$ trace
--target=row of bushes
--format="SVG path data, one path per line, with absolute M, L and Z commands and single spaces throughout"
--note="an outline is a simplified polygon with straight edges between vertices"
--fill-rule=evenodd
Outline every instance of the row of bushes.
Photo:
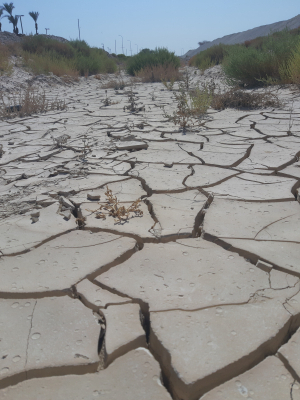
M 0 45 L 0 74 L 4 72 L 8 72 L 11 68 L 9 61 L 10 55 L 21 56 L 23 61 L 23 66 L 28 68 L 36 74 L 46 74 L 50 72 L 58 76 L 68 75 L 74 77 L 82 76 L 90 74 L 107 73 L 114 73 L 117 69 L 117 65 L 114 59 L 109 57 L 104 50 L 97 48 L 92 48 L 84 41 L 76 40 L 64 43 L 42 36 L 37 35 L 24 38 L 21 43 L 10 44 L 6 46 Z
M 67 43 L 63 43 L 37 35 L 26 38 L 22 43 L 23 57 L 27 65 L 36 73 L 45 73 L 52 72 L 56 75 L 74 75 L 78 74 L 82 76 L 87 74 L 108 73 L 114 73 L 117 69 L 115 61 L 107 56 L 107 54 L 104 50 L 97 48 L 92 48 L 84 41 L 74 40 Z
M 0 44 L 0 74 L 4 72 L 8 72 L 11 67 L 9 61 L 9 56 L 14 55 L 18 55 L 22 57 L 24 66 L 27 67 L 36 74 L 43 74 L 51 72 L 55 75 L 59 76 L 68 75 L 74 77 L 81 75 L 105 73 L 114 73 L 117 69 L 117 65 L 123 64 L 131 76 L 138 76 L 145 80 L 154 82 L 173 79 L 177 80 L 179 77 L 178 69 L 180 65 L 180 59 L 173 53 L 164 48 L 158 48 L 154 50 L 145 49 L 133 57 L 128 57 L 122 54 L 117 55 L 113 53 L 110 58 L 104 50 L 97 48 L 92 48 L 84 41 L 75 40 L 64 43 L 42 36 L 36 35 L 24 38 L 21 44 L 16 44 L 5 46 Z
M 230 83 L 251 86 L 259 86 L 272 84 L 289 83 L 300 83 L 300 29 L 290 31 L 286 30 L 263 37 L 248 41 L 241 45 L 227 45 L 219 44 L 199 53 L 191 59 L 189 63 L 203 70 L 215 65 L 222 64 L 225 73 Z
M 154 50 L 145 49 L 133 57 L 119 56 L 109 57 L 104 50 L 97 48 L 92 48 L 84 41 L 75 40 L 66 43 L 62 43 L 43 36 L 36 35 L 25 38 L 20 45 L 15 45 L 14 52 L 19 52 L 23 59 L 24 65 L 31 69 L 35 74 L 47 73 L 51 72 L 58 76 L 68 75 L 75 77 L 79 75 L 106 73 L 114 73 L 119 63 L 125 64 L 128 73 L 133 76 L 137 76 L 148 82 L 167 81 L 174 81 L 180 78 L 179 70 L 180 60 L 175 54 L 164 48 L 158 48 Z M 194 65 L 203 70 L 212 66 L 221 64 L 229 82 L 235 85 L 258 86 L 282 83 L 295 83 L 300 84 L 300 28 L 299 30 L 278 32 L 263 38 L 259 38 L 246 42 L 242 45 L 221 45 L 214 46 L 198 54 L 190 60 L 190 65 Z M 0 72 L 9 70 L 9 46 L 0 46 Z

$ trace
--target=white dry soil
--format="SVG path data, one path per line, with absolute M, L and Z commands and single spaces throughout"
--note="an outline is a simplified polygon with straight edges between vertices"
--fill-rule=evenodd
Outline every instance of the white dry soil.
M 65 99 L 67 110 L 0 121 L 0 142 L 3 147 L 0 167 L 0 399 L 11 400 L 164 400 L 300 400 L 300 206 L 297 200 L 300 183 L 300 90 L 288 87 L 276 89 L 279 98 L 286 103 L 281 109 L 209 111 L 208 118 L 185 134 L 163 116 L 162 105 L 171 113 L 175 108 L 174 94 L 159 83 L 149 84 L 135 83 L 132 89 L 140 111 L 132 112 L 127 109 L 129 85 L 123 90 L 103 89 L 102 85 L 114 76 L 103 76 L 101 81 L 91 77 L 71 85 L 50 81 L 44 86 L 48 99 Z M 95 210 L 106 203 L 107 185 L 122 206 L 128 207 L 140 197 L 143 215 L 130 214 L 129 220 L 121 223 L 106 212 L 106 218 L 96 218 Z M 30 78 L 15 70 L 20 80 L 2 79 L 0 83 L 8 91 Z M 202 76 L 193 74 L 193 79 L 220 78 L 220 70 L 216 68 Z M 107 95 L 110 105 L 103 104 Z

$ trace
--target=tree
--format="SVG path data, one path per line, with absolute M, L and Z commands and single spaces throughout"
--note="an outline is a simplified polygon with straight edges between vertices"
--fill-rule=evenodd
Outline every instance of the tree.
M 5 3 L 4 2 L 3 7 L 2 9 L 7 12 L 10 16 L 12 16 L 12 12 L 15 7 L 14 6 L 12 2 L 10 3 Z
M 36 35 L 37 33 L 38 35 L 38 27 L 37 20 L 39 16 L 39 12 L 29 12 L 29 14 L 35 22 Z
M 13 32 L 16 34 L 18 34 L 18 27 L 17 29 L 18 19 L 20 17 L 16 16 L 9 15 L 8 17 L 7 15 L 7 17 L 9 21 L 9 22 L 13 24 Z
M 4 16 L 7 17 L 9 21 L 9 22 L 13 24 L 13 31 L 14 33 L 18 33 L 17 26 L 18 21 L 18 17 L 13 17 L 12 12 L 15 7 L 14 6 L 12 2 L 10 3 L 3 3 L 2 9 L 1 7 L 2 12 L 5 11 L 9 14 Z
M 3 16 L 4 9 L 2 8 L 0 8 L 0 21 L 5 17 L 6 16 Z M 2 31 L 2 23 L 0 22 L 0 32 Z

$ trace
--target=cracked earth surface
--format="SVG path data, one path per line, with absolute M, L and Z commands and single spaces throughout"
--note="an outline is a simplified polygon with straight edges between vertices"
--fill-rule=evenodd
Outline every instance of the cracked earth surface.
M 72 86 L 52 86 L 47 91 L 47 97 L 66 100 L 67 110 L 0 122 L 0 139 L 3 149 L 0 161 L 0 398 L 8 400 L 89 400 L 93 399 L 190 400 L 300 400 L 300 152 L 300 95 L 289 88 L 278 89 L 278 97 L 286 103 L 283 108 L 252 111 L 223 110 L 219 112 L 211 110 L 201 126 L 184 134 L 163 116 L 162 105 L 169 112 L 175 109 L 174 95 L 160 84 L 137 84 L 132 88 L 140 111 L 130 112 L 127 108 L 129 87 L 118 91 L 101 89 L 101 83 L 92 77 Z M 140 197 L 142 216 L 131 213 L 128 221 L 120 222 L 106 211 L 106 217 L 96 218 L 101 206 L 105 208 L 107 186 L 125 209 Z M 105 107 L 106 95 L 112 103 Z

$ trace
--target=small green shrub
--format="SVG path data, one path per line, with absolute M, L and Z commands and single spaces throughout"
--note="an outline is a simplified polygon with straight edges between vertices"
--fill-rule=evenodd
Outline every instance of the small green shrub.
M 188 91 L 183 81 L 179 84 L 179 88 L 178 93 L 174 92 L 175 100 L 177 104 L 176 110 L 171 114 L 167 114 L 164 109 L 164 117 L 171 121 L 176 125 L 179 125 L 184 134 L 188 128 L 192 127 L 196 124 L 201 122 L 201 121 L 205 116 L 209 107 L 210 107 L 213 97 L 211 89 L 208 85 L 202 85 L 202 87 L 197 87 L 190 91 Z
M 148 68 L 152 68 L 160 66 L 168 67 L 170 66 L 177 70 L 180 65 L 180 61 L 179 57 L 175 56 L 175 52 L 170 52 L 165 48 L 157 48 L 154 50 L 144 49 L 136 55 L 127 60 L 127 71 L 131 76 L 137 75 L 140 71 Z

